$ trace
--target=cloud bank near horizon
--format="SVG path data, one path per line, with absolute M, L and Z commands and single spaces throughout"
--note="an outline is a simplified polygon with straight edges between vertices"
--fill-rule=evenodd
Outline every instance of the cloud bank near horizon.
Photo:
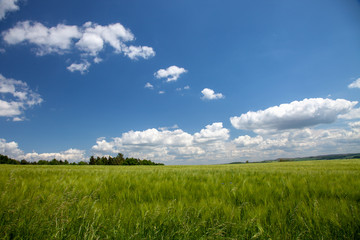
M 316 129 L 307 128 L 290 130 L 271 134 L 259 134 L 254 136 L 242 135 L 230 140 L 230 129 L 224 128 L 221 122 L 210 124 L 198 132 L 191 134 L 178 128 L 173 129 L 163 128 L 157 129 L 153 128 L 141 131 L 129 131 L 124 133 L 119 137 L 115 137 L 110 140 L 102 137 L 97 139 L 95 145 L 88 151 L 72 148 L 61 152 L 45 153 L 30 152 L 25 154 L 15 141 L 8 142 L 4 139 L 0 139 L 0 153 L 19 160 L 24 159 L 29 161 L 48 160 L 55 158 L 59 160 L 67 160 L 71 162 L 88 161 L 90 155 L 100 156 L 115 155 L 120 152 L 128 156 L 151 160 L 168 164 L 203 164 L 226 163 L 237 161 L 256 161 L 281 157 L 305 156 L 335 153 L 360 152 L 360 122 L 351 122 L 344 128 Z

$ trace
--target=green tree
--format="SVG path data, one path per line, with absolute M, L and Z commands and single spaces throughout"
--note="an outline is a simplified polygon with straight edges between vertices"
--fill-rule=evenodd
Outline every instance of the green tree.
M 20 164 L 25 165 L 29 164 L 29 162 L 24 159 L 20 161 Z
M 96 160 L 93 155 L 92 157 L 91 155 L 89 163 L 91 165 L 96 165 Z

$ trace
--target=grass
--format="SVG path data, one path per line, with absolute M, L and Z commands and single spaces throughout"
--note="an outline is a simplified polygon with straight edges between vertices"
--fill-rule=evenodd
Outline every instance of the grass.
M 0 165 L 0 239 L 7 239 L 360 239 L 360 160 L 345 160 L 318 161 L 201 166 L 37 166 L 24 166 Z

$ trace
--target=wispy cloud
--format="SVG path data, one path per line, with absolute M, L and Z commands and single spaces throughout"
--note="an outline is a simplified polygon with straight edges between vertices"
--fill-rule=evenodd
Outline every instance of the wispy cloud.
M 147 82 L 144 87 L 149 89 L 153 89 L 154 87 L 151 83 Z
M 81 63 L 73 63 L 69 66 L 66 68 L 71 72 L 79 71 L 82 74 L 84 74 L 89 71 L 88 70 L 91 65 L 89 62 L 85 61 Z
M 347 86 L 349 87 L 347 88 L 360 88 L 360 78 L 359 78 L 353 82 Z

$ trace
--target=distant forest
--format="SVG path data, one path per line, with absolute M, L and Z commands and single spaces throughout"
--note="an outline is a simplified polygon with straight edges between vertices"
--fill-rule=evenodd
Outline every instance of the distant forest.
M 83 161 L 81 161 L 77 163 L 70 163 L 66 160 L 62 161 L 62 160 L 53 159 L 49 161 L 45 160 L 42 160 L 31 162 L 25 160 L 21 160 L 21 161 L 10 158 L 8 156 L 0 154 L 0 164 L 8 164 L 31 165 L 165 165 L 162 163 L 156 163 L 145 159 L 143 160 L 135 158 L 124 158 L 123 154 L 119 153 L 116 157 L 110 157 L 112 156 L 107 157 L 103 156 L 104 157 L 97 157 L 91 156 L 89 160 L 89 162 Z

